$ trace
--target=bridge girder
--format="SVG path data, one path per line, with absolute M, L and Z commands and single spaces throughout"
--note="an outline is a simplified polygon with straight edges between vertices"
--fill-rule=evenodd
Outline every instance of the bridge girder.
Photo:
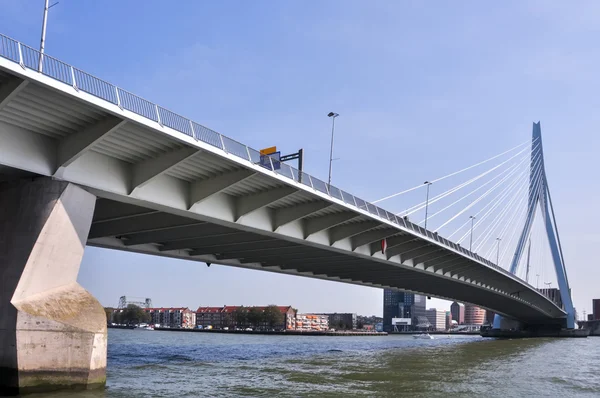
M 430 284 L 406 285 L 407 278 L 374 278 L 379 272 L 356 279 L 371 279 L 370 285 L 420 290 L 433 296 L 444 297 L 444 291 L 426 287 L 449 283 L 443 275 L 460 275 L 463 281 L 475 280 L 490 289 L 469 283 L 469 289 L 502 301 L 504 296 L 491 291 L 505 285 L 507 291 L 521 283 L 492 268 L 490 262 L 443 240 L 405 220 L 374 215 L 373 209 L 355 208 L 345 194 L 341 199 L 285 176 L 283 171 L 267 171 L 244 154 L 223 150 L 223 142 L 209 142 L 197 135 L 183 134 L 158 121 L 124 109 L 34 71 L 28 71 L 2 57 L 0 64 L 3 73 L 34 84 L 23 84 L 18 93 L 6 95 L 0 103 L 12 107 L 15 96 L 36 102 L 37 106 L 19 108 L 19 118 L 0 112 L 0 165 L 36 175 L 54 177 L 82 186 L 108 204 L 126 203 L 137 213 L 123 214 L 124 206 L 111 212 L 98 206 L 88 243 L 97 246 L 200 261 L 214 259 L 228 265 L 259 269 L 272 265 L 241 264 L 239 259 L 215 259 L 214 254 L 190 256 L 194 248 L 201 249 L 242 240 L 253 240 L 253 236 L 264 236 L 304 246 L 309 254 L 302 259 L 292 258 L 293 249 L 286 249 L 288 256 L 266 248 L 254 251 L 237 250 L 232 254 L 250 257 L 250 252 L 270 261 L 283 261 L 301 272 L 319 273 L 318 267 L 339 264 L 365 264 L 365 271 L 385 266 L 395 275 L 397 267 L 409 272 L 427 272 Z M 402 266 L 398 254 L 407 253 L 410 241 L 443 248 L 465 258 L 466 266 L 436 258 L 416 265 L 422 268 Z M 396 229 L 398 233 L 387 238 L 389 256 L 382 255 L 377 240 L 356 246 L 359 239 L 364 239 L 371 230 Z M 530 306 L 555 307 L 531 288 L 525 286 Z M 305 201 L 321 203 L 324 211 L 317 216 L 309 209 L 298 210 Z M 351 219 L 362 227 L 343 228 Z M 70 155 L 65 156 L 68 141 L 74 142 Z M 209 226 L 220 232 L 207 237 Z M 46 123 L 53 128 L 41 131 L 39 124 Z M 212 184 L 218 185 L 208 192 L 199 192 Z M 319 250 L 331 251 L 336 257 L 323 255 Z M 206 179 L 223 176 L 220 183 Z M 57 111 L 40 112 L 40 106 Z M 241 234 L 224 235 L 234 229 Z M 287 210 L 277 209 L 284 201 Z M 223 175 L 238 171 L 237 177 Z M 188 234 L 195 229 L 202 235 Z M 526 313 L 520 306 L 515 312 Z

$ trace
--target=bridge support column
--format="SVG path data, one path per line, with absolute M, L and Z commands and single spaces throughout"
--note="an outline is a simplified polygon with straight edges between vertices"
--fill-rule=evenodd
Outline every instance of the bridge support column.
M 497 313 L 494 318 L 493 325 L 493 329 L 504 330 L 523 330 L 523 324 L 519 321 L 504 317 L 500 316 Z
M 39 179 L 0 183 L 0 395 L 68 388 L 86 388 L 105 385 L 107 334 L 105 313 L 99 302 L 76 281 L 94 211 L 95 196 L 73 184 L 41 178 Z

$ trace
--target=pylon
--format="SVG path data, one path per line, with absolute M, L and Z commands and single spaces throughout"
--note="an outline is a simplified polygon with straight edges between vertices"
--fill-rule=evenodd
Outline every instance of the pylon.
M 545 171 L 540 122 L 533 124 L 528 205 L 527 216 L 510 268 L 511 273 L 516 274 L 517 268 L 524 251 L 526 242 L 529 238 L 536 211 L 537 205 L 540 205 L 542 215 L 551 251 L 562 301 L 567 314 L 566 325 L 567 329 L 573 329 L 575 325 L 574 310 L 559 236 L 546 175 Z M 494 328 L 500 329 L 502 316 L 496 315 L 494 319 Z

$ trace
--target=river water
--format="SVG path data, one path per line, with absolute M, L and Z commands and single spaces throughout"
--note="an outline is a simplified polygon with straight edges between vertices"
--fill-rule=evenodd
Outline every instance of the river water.
M 410 336 L 348 337 L 269 336 L 123 330 L 109 329 L 107 384 L 106 390 L 69 393 L 35 394 L 27 397 L 43 398 L 76 397 L 92 398 L 111 397 L 278 397 L 345 396 L 466 397 L 600 397 L 600 338 L 495 340 L 471 336 L 435 336 L 435 340 L 417 340 Z

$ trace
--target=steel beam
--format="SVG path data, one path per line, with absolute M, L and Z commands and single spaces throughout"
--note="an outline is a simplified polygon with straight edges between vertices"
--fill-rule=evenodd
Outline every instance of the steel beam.
M 147 159 L 134 165 L 132 173 L 132 190 L 143 186 L 151 181 L 155 178 L 166 173 L 181 163 L 193 157 L 201 151 L 196 148 L 186 147 L 167 152 L 159 156 Z
M 331 228 L 360 216 L 360 214 L 352 212 L 342 212 L 340 213 L 336 213 L 330 214 L 323 216 L 314 218 L 306 219 L 304 223 L 304 237 L 306 238 L 311 235 L 318 232 Z
M 280 252 L 277 254 L 282 255 L 283 253 L 290 254 L 286 251 L 291 249 L 291 254 L 297 255 L 297 246 L 293 245 L 286 245 L 288 246 L 271 247 L 259 249 L 239 250 L 226 250 L 217 252 L 215 255 L 217 259 L 223 260 L 224 259 L 252 259 L 251 263 L 252 262 L 258 262 L 260 263 L 259 259 L 262 259 L 264 254 L 273 254 L 273 252 Z M 197 249 L 192 252 L 196 256 Z M 204 253 L 207 254 L 213 254 L 215 253 Z
M 438 258 L 442 258 L 452 255 L 444 251 L 442 247 L 436 246 L 432 246 L 428 252 L 425 252 L 421 255 L 417 254 L 413 256 L 412 260 L 414 264 L 423 263 L 427 264 L 427 261 L 433 260 Z M 414 251 L 419 253 L 419 250 Z
M 281 250 L 282 252 L 289 248 L 297 248 L 298 246 L 285 241 L 273 239 L 266 239 L 262 240 L 257 240 L 245 242 L 228 243 L 224 244 L 211 245 L 195 248 L 190 254 L 195 256 L 209 254 L 222 254 L 226 253 L 240 257 L 245 253 L 258 253 L 269 252 L 275 250 Z
M 286 186 L 272 189 L 259 193 L 247 196 L 236 197 L 236 221 L 240 219 L 241 217 L 271 204 L 294 193 L 298 192 L 298 190 L 292 187 Z
M 58 153 L 58 167 L 67 167 L 105 137 L 109 134 L 117 130 L 127 123 L 125 120 L 114 116 L 109 116 L 104 119 L 88 127 L 80 132 L 72 134 L 64 138 L 59 142 Z
M 398 236 L 394 236 L 388 239 L 387 240 L 387 251 L 403 244 L 417 240 L 418 239 L 411 235 L 400 235 Z M 381 251 L 381 245 L 373 242 L 370 246 L 371 250 L 371 256 L 377 252 Z
M 124 218 L 114 221 L 93 223 L 89 233 L 88 239 L 93 239 L 103 237 L 119 236 L 133 233 L 160 230 L 177 226 L 196 224 L 200 224 L 199 220 L 174 215 L 167 213 L 155 213 L 151 214 L 146 214 Z
M 159 211 L 125 203 L 108 200 L 100 198 L 96 200 L 96 204 L 94 212 L 93 223 L 96 223 L 112 221 L 145 215 L 159 213 Z
M 207 179 L 196 181 L 191 184 L 190 193 L 190 208 L 195 204 L 205 200 L 214 195 L 219 193 L 228 188 L 255 175 L 257 173 L 253 170 L 241 169 L 239 170 L 225 173 L 218 176 Z
M 185 226 L 177 226 L 156 231 L 152 231 L 125 235 L 124 245 L 128 246 L 152 243 L 163 243 L 186 239 L 198 239 L 202 237 L 208 237 L 226 235 L 239 234 L 242 232 L 216 224 L 206 223 L 199 223 Z
M 172 241 L 163 243 L 159 250 L 163 251 L 203 248 L 209 246 L 218 246 L 223 244 L 253 242 L 268 240 L 270 238 L 255 234 L 241 231 L 234 233 L 226 233 L 214 235 L 208 235 L 191 238 Z
M 365 221 L 362 222 L 340 225 L 333 228 L 329 231 L 330 245 L 332 245 L 338 241 L 347 238 L 354 236 L 374 228 L 381 225 L 381 223 L 377 221 Z
M 358 247 L 380 241 L 384 239 L 398 234 L 400 232 L 396 229 L 386 228 L 387 229 L 374 230 L 365 232 L 355 236 L 351 237 L 352 250 L 356 250 Z
M 415 249 L 423 247 L 429 245 L 428 241 L 420 240 L 416 240 L 412 241 L 409 241 L 405 243 L 396 246 L 390 249 L 388 248 L 385 254 L 388 260 L 392 257 L 396 255 L 401 255 Z
M 313 202 L 305 203 L 289 207 L 276 209 L 274 214 L 273 231 L 289 223 L 303 218 L 332 205 L 331 203 L 324 201 Z
M 14 76 L 0 86 L 0 111 L 22 90 L 28 85 L 28 81 Z

